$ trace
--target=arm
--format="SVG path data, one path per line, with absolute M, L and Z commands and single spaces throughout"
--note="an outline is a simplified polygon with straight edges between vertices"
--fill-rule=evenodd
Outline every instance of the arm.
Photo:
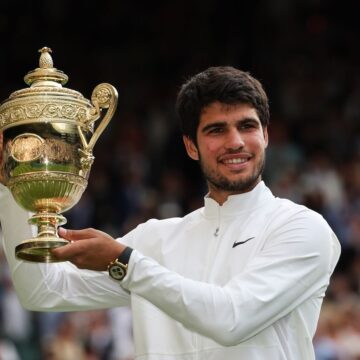
M 58 311 L 81 310 L 127 305 L 129 304 L 129 293 L 124 290 L 119 291 L 119 287 L 110 279 L 106 273 L 79 269 L 69 262 L 47 264 L 39 263 L 31 263 L 15 259 L 15 246 L 23 240 L 32 237 L 31 227 L 27 223 L 30 214 L 16 204 L 7 188 L 0 184 L 0 218 L 4 239 L 3 244 L 6 257 L 8 261 L 15 289 L 23 306 L 29 310 L 42 311 Z
M 219 343 L 229 346 L 237 344 L 250 338 L 292 311 L 308 299 L 323 296 L 340 253 L 338 241 L 325 221 L 317 214 L 308 211 L 298 214 L 280 227 L 273 231 L 261 253 L 249 263 L 246 271 L 234 277 L 224 287 L 186 278 L 160 265 L 154 260 L 144 256 L 136 250 L 131 255 L 128 273 L 121 284 L 123 288 L 147 300 L 191 330 L 211 338 Z M 72 245 L 57 250 L 57 255 L 69 259 L 79 266 L 105 269 L 105 264 L 99 258 L 97 266 L 91 249 L 101 243 L 106 247 L 110 244 L 101 232 L 94 230 L 84 230 L 80 231 L 68 231 L 65 237 L 76 242 Z M 83 237 L 88 232 L 91 242 L 87 244 L 87 240 Z M 81 253 L 76 250 L 77 246 L 83 247 Z M 119 249 L 113 249 L 115 258 Z
M 250 263 L 245 272 L 234 277 L 223 287 L 212 284 L 191 280 L 172 272 L 136 251 L 131 256 L 128 274 L 122 282 L 123 287 L 147 300 L 191 330 L 206 336 L 226 346 L 236 345 L 248 339 L 291 312 L 308 299 L 323 296 L 331 274 L 338 259 L 340 250 L 336 237 L 320 216 L 299 214 L 286 224 L 271 234 L 266 245 L 259 256 Z

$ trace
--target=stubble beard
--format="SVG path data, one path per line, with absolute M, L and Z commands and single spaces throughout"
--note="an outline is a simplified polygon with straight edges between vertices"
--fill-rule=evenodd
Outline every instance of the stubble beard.
M 224 191 L 234 193 L 241 193 L 249 191 L 256 186 L 257 183 L 261 180 L 261 176 L 264 170 L 265 166 L 265 154 L 263 154 L 256 165 L 253 172 L 249 176 L 242 178 L 238 180 L 232 181 L 227 178 L 219 173 L 207 167 L 202 160 L 200 155 L 199 159 L 199 163 L 203 174 L 210 188 L 212 187 L 219 191 Z

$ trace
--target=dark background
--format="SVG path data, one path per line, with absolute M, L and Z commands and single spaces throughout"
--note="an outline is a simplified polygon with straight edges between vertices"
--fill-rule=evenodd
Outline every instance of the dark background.
M 336 232 L 343 246 L 343 254 L 328 293 L 330 313 L 345 313 L 339 320 L 333 316 L 323 317 L 318 336 L 318 359 L 327 359 L 320 354 L 322 339 L 340 339 L 344 328 L 349 329 L 358 341 L 360 332 L 350 319 L 359 319 L 358 305 L 360 262 L 360 70 L 360 31 L 356 1 L 295 0 L 253 1 L 122 1 L 118 0 L 88 1 L 26 1 L 2 0 L 0 6 L 1 57 L 0 99 L 6 99 L 12 91 L 25 87 L 23 76 L 38 66 L 38 50 L 44 46 L 52 48 L 55 67 L 64 71 L 70 79 L 67 85 L 89 98 L 94 87 L 101 82 L 109 82 L 119 90 L 119 104 L 116 114 L 95 148 L 96 158 L 85 194 L 77 206 L 66 214 L 70 227 L 80 228 L 88 226 L 97 227 L 115 236 L 121 235 L 149 217 L 179 216 L 200 206 L 206 188 L 196 164 L 185 157 L 173 105 L 180 85 L 190 76 L 211 66 L 230 65 L 248 71 L 262 82 L 269 96 L 271 109 L 270 142 L 265 180 L 275 194 L 304 204 L 324 215 Z M 37 325 L 29 335 L 41 339 L 41 331 Z M 343 351 L 344 345 L 338 340 L 332 344 Z M 357 299 L 349 306 L 348 298 Z

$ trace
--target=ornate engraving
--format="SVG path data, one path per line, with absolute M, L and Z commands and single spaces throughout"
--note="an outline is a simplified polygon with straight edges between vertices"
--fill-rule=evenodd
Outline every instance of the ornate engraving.
M 87 180 L 80 176 L 68 173 L 54 172 L 47 172 L 43 171 L 39 172 L 28 173 L 10 178 L 7 185 L 11 191 L 16 201 L 26 207 L 30 207 L 32 211 L 45 214 L 49 212 L 54 212 L 59 213 L 68 210 L 78 202 L 87 185 Z M 41 196 L 34 197 L 34 188 Z
M 85 174 L 89 171 L 93 163 L 95 158 L 92 153 L 92 150 L 79 149 L 79 151 L 81 154 L 80 162 L 84 173 Z
M 116 91 L 112 85 L 106 83 L 102 83 L 95 87 L 92 94 L 91 99 L 92 103 L 97 107 L 97 105 L 101 108 L 108 108 L 110 104 L 117 96 L 117 95 Z
M 62 181 L 66 183 L 70 183 L 74 185 L 79 186 L 86 189 L 87 184 L 87 180 L 80 176 L 68 173 L 52 172 L 36 172 L 34 173 L 29 173 L 11 178 L 7 185 L 10 187 L 16 184 L 21 184 L 22 182 L 41 181 L 47 181 L 51 180 L 56 181 Z
M 108 103 L 111 97 L 111 93 L 108 88 L 102 87 L 101 87 L 95 92 L 95 96 L 98 100 L 100 105 Z
M 19 162 L 24 162 L 31 161 L 35 160 L 41 156 L 43 144 L 44 144 L 44 140 L 39 136 L 35 134 L 28 133 L 24 133 L 16 137 L 13 141 L 9 141 L 6 146 L 7 146 L 9 152 L 14 159 Z
M 28 118 L 35 118 L 40 116 L 41 114 L 42 109 L 39 104 L 29 104 L 26 108 L 25 106 L 25 111 Z
M 0 128 L 6 127 L 11 124 L 26 120 L 37 120 L 43 118 L 51 119 L 58 118 L 70 120 L 74 120 L 75 123 L 78 122 L 85 126 L 86 126 L 88 112 L 86 107 L 74 104 L 64 104 L 50 103 L 46 104 L 30 103 L 29 104 L 10 106 L 2 111 L 0 114 Z
M 75 90 L 61 87 L 61 88 L 46 86 L 44 86 L 40 88 L 42 92 L 45 92 L 53 96 L 61 95 L 63 96 L 64 95 L 80 100 L 84 102 L 88 102 L 88 100 L 84 98 L 82 94 Z M 10 93 L 9 100 L 21 97 L 31 96 L 35 96 L 39 94 L 39 89 L 35 87 L 33 88 L 26 88 L 15 91 L 11 94 Z

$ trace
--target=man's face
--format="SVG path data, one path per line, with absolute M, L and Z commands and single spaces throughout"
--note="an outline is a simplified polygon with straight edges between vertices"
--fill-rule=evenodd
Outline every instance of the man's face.
M 268 142 L 267 128 L 263 128 L 256 111 L 251 105 L 245 104 L 230 105 L 214 102 L 204 108 L 201 114 L 197 134 L 197 146 L 188 137 L 184 137 L 185 146 L 190 157 L 195 160 L 199 160 L 203 172 L 209 186 L 210 196 L 222 204 L 229 195 L 241 193 L 249 191 L 260 181 L 265 161 L 265 152 Z

